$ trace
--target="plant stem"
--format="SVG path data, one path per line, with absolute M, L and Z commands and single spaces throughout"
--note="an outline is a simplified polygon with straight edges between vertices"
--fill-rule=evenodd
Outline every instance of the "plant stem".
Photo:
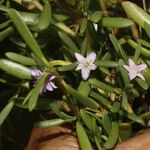
M 43 6 L 36 0 L 33 0 L 32 2 L 36 8 L 38 8 L 41 12 L 43 10 Z
M 134 21 L 132 27 L 131 25 L 131 30 L 134 41 L 135 40 L 139 39 L 139 33 L 136 25 Z
M 147 11 L 146 4 L 145 0 L 143 0 L 143 8 L 146 12 Z
M 83 18 L 83 16 L 82 15 L 77 13 L 70 5 L 63 0 L 53 0 L 54 3 L 58 6 L 64 10 L 70 15 L 77 20 L 79 20 Z
M 108 16 L 108 14 L 106 6 L 104 0 L 99 0 L 99 2 L 102 12 L 103 10 L 104 16 Z

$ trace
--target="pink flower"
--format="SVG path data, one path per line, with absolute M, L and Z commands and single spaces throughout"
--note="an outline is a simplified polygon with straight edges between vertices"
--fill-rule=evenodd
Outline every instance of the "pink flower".
M 31 75 L 37 79 L 39 79 L 44 73 L 42 71 L 34 69 L 31 69 Z
M 45 90 L 52 91 L 57 88 L 53 82 L 51 81 L 53 80 L 57 77 L 53 75 L 54 76 L 49 75 L 47 78 L 47 79 L 41 91 L 41 93 L 43 93 L 47 91 Z
M 52 91 L 57 88 L 53 82 L 51 81 L 53 80 L 57 77 L 53 75 L 51 75 L 49 74 L 44 85 L 43 86 L 40 93 L 42 94 L 43 93 L 47 91 L 45 90 Z M 31 69 L 31 75 L 37 79 L 34 85 L 35 86 L 38 80 L 44 73 L 42 71 L 34 69 Z
M 85 80 L 89 77 L 90 73 L 91 70 L 95 70 L 97 68 L 95 64 L 94 63 L 96 59 L 96 55 L 93 51 L 92 53 L 88 54 L 86 58 L 81 55 L 82 54 L 76 53 L 75 52 L 75 56 L 79 64 L 78 65 L 76 69 L 77 70 L 81 70 L 81 74 L 83 79 Z
M 125 65 L 122 66 L 128 71 L 128 75 L 130 79 L 131 80 L 135 78 L 137 76 L 141 78 L 143 80 L 145 80 L 144 76 L 140 73 L 141 71 L 147 68 L 147 65 L 145 64 L 136 65 L 131 58 L 130 60 L 129 58 L 128 62 L 129 66 Z

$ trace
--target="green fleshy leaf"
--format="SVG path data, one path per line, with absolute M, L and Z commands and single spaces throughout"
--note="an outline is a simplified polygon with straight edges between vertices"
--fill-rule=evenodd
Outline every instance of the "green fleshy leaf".
M 107 84 L 96 79 L 89 79 L 89 83 L 95 87 L 98 88 L 102 89 L 109 92 L 114 92 L 114 88 L 111 86 Z
M 12 52 L 8 52 L 4 54 L 7 55 L 5 56 L 12 60 L 21 64 L 26 65 L 30 65 L 28 66 L 32 65 L 30 66 L 34 65 L 32 66 L 36 65 L 36 63 L 32 58 L 25 56 Z
M 82 95 L 87 96 L 89 95 L 91 89 L 88 81 L 83 81 L 83 79 L 80 83 L 79 88 L 78 86 L 78 90 Z
M 94 109 L 98 109 L 99 107 L 99 105 L 92 99 L 88 97 L 83 95 L 79 92 L 66 84 L 64 86 L 70 95 L 71 94 L 73 97 L 74 95 L 75 100 L 86 107 L 88 107 Z
M 129 17 L 131 18 L 138 24 L 142 27 L 144 27 L 144 24 L 145 22 L 150 24 L 150 15 L 143 9 L 138 6 L 134 3 L 127 1 L 123 2 L 122 3 L 123 8 Z
M 59 36 L 63 42 L 67 45 L 70 50 L 74 52 L 80 52 L 80 51 L 76 45 L 72 40 L 65 32 L 60 31 L 58 32 Z
M 38 23 L 32 28 L 34 28 L 40 31 L 44 30 L 48 28 L 51 22 L 52 14 L 50 3 L 46 0 L 44 0 L 44 5 L 43 10 L 39 18 Z
M 119 42 L 114 35 L 110 34 L 109 37 L 110 35 L 110 39 L 112 43 L 115 48 L 115 49 L 119 56 L 120 55 L 127 63 L 127 56 Z
M 63 124 L 67 122 L 71 122 L 73 120 L 66 120 L 59 118 L 58 119 L 54 119 L 42 121 L 38 122 L 34 124 L 34 127 L 39 128 L 49 128 L 55 126 L 57 126 Z
M 40 92 L 45 83 L 47 76 L 47 74 L 44 74 L 38 81 L 38 82 L 35 88 L 31 90 L 31 92 L 29 94 L 30 96 L 28 99 L 28 106 L 30 111 L 32 111 L 36 105 Z M 31 95 L 30 94 L 31 93 Z
M 150 50 L 147 49 L 141 46 L 141 54 L 147 57 L 149 57 L 150 55 Z M 130 39 L 127 40 L 127 41 L 130 46 L 135 49 L 138 47 L 138 43 L 137 43 Z
M 143 125 L 144 123 L 144 122 L 141 117 L 140 117 L 133 113 L 129 113 L 131 114 L 127 114 L 127 117 L 133 121 L 139 123 Z
M 91 130 L 92 130 L 92 117 L 89 115 L 88 115 L 84 109 L 82 109 L 80 110 L 81 116 L 86 126 Z
M 14 101 L 12 99 L 0 113 L 0 125 L 2 125 L 2 124 L 6 118 L 8 116 L 14 105 Z
M 121 28 L 130 27 L 133 23 L 134 22 L 126 18 L 116 17 L 103 17 L 102 20 L 102 24 L 104 27 L 117 28 Z
M 110 102 L 105 98 L 104 97 L 97 93 L 92 91 L 90 94 L 90 96 L 96 100 L 98 104 L 99 103 L 102 104 L 107 107 L 110 108 L 111 108 L 111 102 Z
M 14 30 L 11 26 L 7 28 L 1 32 L 0 33 L 0 41 L 4 40 L 6 38 L 11 35 L 14 31 Z
M 92 150 L 92 147 L 86 132 L 85 131 L 82 125 L 78 120 L 76 124 L 76 129 L 77 135 L 79 142 L 81 150 Z
M 10 74 L 21 79 L 26 79 L 30 80 L 32 79 L 31 74 L 31 73 L 30 69 L 22 65 L 5 59 L 0 59 L 0 69 L 1 69 L 8 73 L 9 74 Z
M 112 126 L 109 136 L 105 145 L 106 148 L 109 149 L 113 148 L 117 142 L 119 137 L 119 126 L 117 122 L 113 122 L 112 125 Z
M 47 65 L 48 65 L 48 63 L 43 54 L 38 44 L 34 38 L 28 27 L 26 26 L 25 21 L 24 23 L 20 15 L 16 10 L 12 9 L 9 10 L 9 15 L 17 29 L 20 34 L 24 40 L 33 52 Z
M 109 113 L 104 113 L 104 115 L 102 117 L 102 121 L 103 127 L 107 134 L 109 135 L 112 127 L 111 122 L 111 120 L 108 114 Z

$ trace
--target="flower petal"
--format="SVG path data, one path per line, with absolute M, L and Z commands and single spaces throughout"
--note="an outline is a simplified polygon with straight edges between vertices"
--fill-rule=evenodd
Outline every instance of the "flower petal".
M 33 69 L 31 69 L 31 75 L 36 78 L 37 78 L 43 75 L 43 72 L 39 70 Z
M 89 76 L 90 74 L 90 70 L 86 68 L 83 68 L 81 72 L 82 77 L 85 81 Z
M 94 23 L 93 24 L 95 31 L 99 30 L 98 29 L 98 24 Z
M 81 63 L 77 66 L 76 70 L 80 70 L 84 68 L 83 64 Z
M 75 53 L 75 56 L 78 62 L 83 63 L 81 62 L 85 61 L 85 57 L 84 57 L 80 54 L 79 53 Z
M 49 91 L 53 91 L 53 89 L 50 83 L 48 82 L 46 85 L 46 89 Z
M 125 68 L 129 73 L 130 71 L 130 70 L 129 66 L 125 65 L 122 66 Z
M 134 73 L 129 73 L 128 75 L 131 81 L 133 79 L 138 75 L 136 73 L 132 74 Z
M 128 59 L 129 68 L 130 67 L 136 67 L 136 65 L 133 61 L 132 59 Z
M 89 66 L 89 69 L 92 70 L 96 70 L 97 66 L 94 64 L 93 64 Z
M 52 88 L 56 89 L 58 87 L 52 82 L 50 82 L 50 83 L 52 87 Z
M 141 78 L 141 79 L 145 81 L 145 80 L 144 76 L 140 73 L 138 73 L 137 76 Z
M 139 71 L 139 72 L 147 68 L 147 65 L 145 64 L 140 64 L 142 65 L 138 65 Z
M 57 77 L 53 75 L 51 76 L 50 77 L 49 81 L 51 81 L 55 79 Z
M 88 54 L 86 58 L 87 62 L 91 64 L 94 63 L 95 59 L 96 61 L 96 54 L 97 53 L 93 52 L 89 54 Z

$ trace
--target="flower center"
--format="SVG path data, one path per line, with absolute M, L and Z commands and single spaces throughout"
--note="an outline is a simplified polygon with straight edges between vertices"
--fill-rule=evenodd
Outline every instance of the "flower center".
M 132 68 L 131 69 L 131 74 L 135 74 L 139 73 L 139 69 L 136 67 Z
M 83 61 L 83 66 L 86 67 L 90 66 L 89 65 L 89 64 L 86 60 L 84 63 Z

